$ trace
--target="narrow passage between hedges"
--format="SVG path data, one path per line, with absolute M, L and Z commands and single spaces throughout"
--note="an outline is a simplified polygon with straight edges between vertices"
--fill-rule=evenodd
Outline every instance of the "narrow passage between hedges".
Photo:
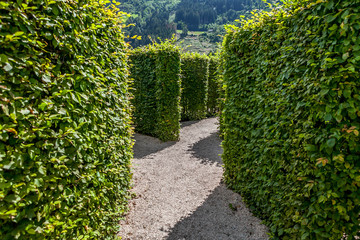
M 218 121 L 215 117 L 199 121 L 186 122 L 182 124 L 180 141 L 163 143 L 154 138 L 138 134 L 135 135 L 136 143 L 134 147 L 133 174 L 134 186 L 133 190 L 137 196 L 130 203 L 130 212 L 121 223 L 121 231 L 119 235 L 126 239 L 177 239 L 214 239 L 218 240 L 227 239 L 268 239 L 266 228 L 259 219 L 253 216 L 241 201 L 240 195 L 228 190 L 221 180 L 222 176 L 220 139 L 218 135 Z

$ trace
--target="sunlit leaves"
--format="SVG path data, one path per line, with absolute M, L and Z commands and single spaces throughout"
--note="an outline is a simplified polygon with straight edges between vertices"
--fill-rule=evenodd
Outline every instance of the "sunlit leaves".
M 180 50 L 171 41 L 167 41 L 160 44 L 156 44 L 141 48 L 134 49 L 130 55 L 131 69 L 131 76 L 133 79 L 133 91 L 134 97 L 132 100 L 134 107 L 134 122 L 136 131 L 142 133 L 157 137 L 163 141 L 171 141 L 178 140 L 180 128 L 180 88 L 181 84 L 180 79 Z
M 0 239 L 112 239 L 116 233 L 117 219 L 125 212 L 129 196 L 131 147 L 130 107 L 128 90 L 125 43 L 121 28 L 122 24 L 121 13 L 107 8 L 93 0 L 73 1 L 18 0 L 0 2 L 0 129 Z
M 223 44 L 222 62 L 224 70 L 225 104 L 222 116 L 225 135 L 223 160 L 225 164 L 225 178 L 229 186 L 240 192 L 257 214 L 266 220 L 275 239 L 341 239 L 345 234 L 349 240 L 359 234 L 360 194 L 360 185 L 358 181 L 360 173 L 359 157 L 360 153 L 359 135 L 360 99 L 360 70 L 358 44 L 360 24 L 359 11 L 359 0 L 349 1 L 330 0 L 308 1 L 299 0 L 285 2 L 285 8 L 278 8 L 271 12 L 255 15 L 253 20 L 242 23 L 242 28 L 229 28 Z

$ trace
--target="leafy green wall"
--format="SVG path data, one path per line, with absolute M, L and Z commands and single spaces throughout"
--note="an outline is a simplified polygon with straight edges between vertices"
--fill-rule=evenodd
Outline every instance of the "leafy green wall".
M 207 109 L 208 80 L 209 70 L 209 58 L 205 55 L 201 55 L 197 53 L 186 53 L 181 56 L 181 85 L 182 89 L 181 96 L 181 106 L 182 110 L 181 119 L 184 120 L 198 120 L 202 119 L 206 117 Z
M 222 52 L 226 49 L 222 48 L 217 54 L 219 55 L 218 59 L 219 63 L 217 75 L 218 83 L 219 87 L 218 88 L 219 99 L 218 97 L 219 118 L 219 129 L 220 137 L 223 138 L 224 134 L 225 126 L 224 119 L 225 115 L 223 111 L 225 106 L 225 97 L 227 84 L 224 84 L 224 70 L 225 66 L 224 57 L 222 57 Z
M 218 71 L 219 62 L 219 58 L 216 56 L 209 56 L 208 85 L 208 89 L 207 110 L 207 115 L 210 116 L 216 116 L 219 110 L 220 85 Z
M 134 118 L 135 128 L 137 132 L 154 136 L 164 141 L 178 140 L 180 128 L 180 61 L 180 53 L 179 49 L 169 42 L 151 45 L 133 50 L 130 56 L 131 66 L 131 76 L 133 79 L 133 92 L 134 96 L 133 101 L 134 109 Z
M 181 57 L 179 48 L 168 42 L 158 45 L 158 53 L 156 61 L 156 67 L 157 89 L 156 93 L 157 101 L 157 123 L 156 134 L 160 140 L 166 141 L 179 139 L 180 129 L 180 107 L 181 85 L 180 75 L 181 61 Z
M 133 79 L 133 96 L 132 103 L 135 108 L 133 113 L 134 123 L 136 127 L 137 132 L 149 135 L 155 135 L 156 122 L 157 116 L 155 112 L 157 108 L 156 101 L 156 75 L 155 71 L 156 67 L 156 48 L 135 48 L 131 53 L 129 58 L 130 62 L 130 69 L 131 75 L 130 75 Z
M 223 44 L 224 84 L 226 91 L 222 123 L 225 135 L 223 160 L 225 165 L 225 179 L 228 185 L 240 193 L 257 215 L 265 219 L 274 239 L 341 239 L 344 235 L 351 239 L 359 235 L 360 213 L 360 144 L 359 138 L 360 116 L 360 1 L 322 0 L 318 1 L 296 1 L 297 6 L 288 4 L 272 12 L 255 15 L 252 20 L 242 23 L 243 28 L 229 28 Z
M 115 236 L 119 217 L 125 213 L 129 196 L 131 147 L 132 146 L 129 108 L 127 75 L 124 38 L 121 29 L 121 14 L 105 8 L 95 0 L 73 1 L 17 0 L 19 1 L 1 1 L 0 6 L 0 177 L 0 239 L 110 239 Z

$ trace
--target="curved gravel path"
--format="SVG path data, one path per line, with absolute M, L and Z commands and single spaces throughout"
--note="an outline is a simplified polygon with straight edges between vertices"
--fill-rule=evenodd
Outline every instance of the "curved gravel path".
M 230 239 L 243 240 L 251 239 L 256 240 L 268 240 L 267 229 L 258 218 L 254 217 L 241 200 L 240 195 L 228 190 L 221 180 L 223 172 L 220 155 L 222 151 L 217 129 L 218 122 L 216 117 L 199 121 L 186 122 L 182 124 L 180 141 L 163 143 L 154 138 L 138 134 L 135 135 L 136 143 L 134 147 L 133 174 L 134 187 L 133 192 L 137 195 L 130 203 L 130 212 L 121 223 L 120 236 L 127 240 L 148 239 L 155 240 L 159 239 L 176 240 L 184 239 L 189 240 L 226 240 Z

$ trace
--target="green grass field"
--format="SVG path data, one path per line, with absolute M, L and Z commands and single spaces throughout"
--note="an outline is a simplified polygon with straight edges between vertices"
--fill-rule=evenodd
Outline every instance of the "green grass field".
M 182 47 L 185 52 L 198 52 L 202 54 L 207 54 L 212 51 L 216 51 L 217 47 L 217 44 L 208 42 L 209 41 L 204 41 L 204 39 L 200 37 L 201 33 L 207 33 L 203 31 L 190 31 L 188 32 L 188 36 L 184 38 L 180 38 L 180 34 L 182 33 L 182 30 L 177 30 L 177 39 L 178 39 L 176 44 Z
M 188 35 L 192 36 L 190 35 L 198 36 L 202 34 L 203 33 L 207 33 L 204 31 L 188 31 Z M 182 32 L 182 30 L 177 30 L 177 32 L 176 30 L 177 34 L 181 34 Z

